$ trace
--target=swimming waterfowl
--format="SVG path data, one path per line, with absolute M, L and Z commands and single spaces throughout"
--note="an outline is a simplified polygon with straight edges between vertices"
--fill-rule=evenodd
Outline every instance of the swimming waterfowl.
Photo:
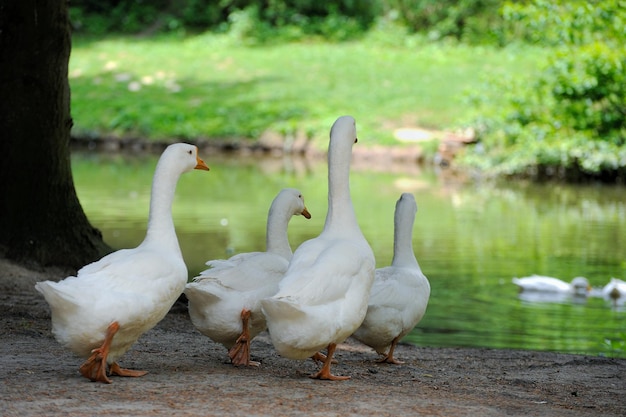
M 626 282 L 617 278 L 612 277 L 608 284 L 605 285 L 602 290 L 603 295 L 607 298 L 613 298 L 626 297 Z
M 608 284 L 605 285 L 602 289 L 602 295 L 605 300 L 610 301 L 616 306 L 626 304 L 626 282 L 617 278 L 612 277 Z
M 537 275 L 532 275 L 532 276 L 520 278 L 513 278 L 512 281 L 518 287 L 520 292 L 533 292 L 556 293 L 572 294 L 578 296 L 586 296 L 591 289 L 589 282 L 586 277 L 576 277 L 569 283 L 553 277 Z
M 176 234 L 171 212 L 176 185 L 181 174 L 193 169 L 210 170 L 198 156 L 198 148 L 192 145 L 179 143 L 168 146 L 160 157 L 153 177 L 149 215 L 146 237 L 137 248 L 119 250 L 81 268 L 76 275 L 68 277 L 59 282 L 47 281 L 39 282 L 34 286 L 45 298 L 51 309 L 52 333 L 59 342 L 79 356 L 88 358 L 80 367 L 80 374 L 93 381 L 112 383 L 107 374 L 107 366 L 111 375 L 139 377 L 145 375 L 146 371 L 123 369 L 116 362 L 138 339 L 141 335 L 156 325 L 166 314 L 183 291 L 188 275 Z
M 382 356 L 380 362 L 399 364 L 404 363 L 394 358 L 394 350 L 398 342 L 415 327 L 424 316 L 430 296 L 430 283 L 422 271 L 414 255 L 412 243 L 412 233 L 417 207 L 414 196 L 409 193 L 403 193 L 396 203 L 394 218 L 394 253 L 391 266 L 375 269 L 375 279 L 372 287 L 365 320 L 353 335 L 354 338 L 371 347 Z
M 233 365 L 259 366 L 259 362 L 250 361 L 250 343 L 255 336 L 266 329 L 266 322 L 261 310 L 260 299 L 274 295 L 293 255 L 288 239 L 287 229 L 290 219 L 297 214 L 309 219 L 311 216 L 305 205 L 303 197 L 299 189 L 287 188 L 280 191 L 273 201 L 268 212 L 266 231 L 266 251 L 237 254 L 227 260 L 214 260 L 206 262 L 210 268 L 202 272 L 190 283 L 186 285 L 185 293 L 189 301 L 189 313 L 193 324 L 200 332 L 229 349 L 229 356 Z
M 266 317 L 271 340 L 280 355 L 292 359 L 304 359 L 318 356 L 320 350 L 328 348 L 323 367 L 311 378 L 334 380 L 349 380 L 350 376 L 335 376 L 329 371 L 336 346 L 352 334 L 364 320 L 374 275 L 375 263 L 374 255 L 357 222 L 350 194 L 349 180 L 352 146 L 357 141 L 355 120 L 350 116 L 342 116 L 336 120 L 331 129 L 328 153 L 328 210 L 323 230 L 320 235 L 303 243 L 295 251 L 284 278 L 279 284 L 279 291 L 274 296 L 262 300 L 262 309 Z

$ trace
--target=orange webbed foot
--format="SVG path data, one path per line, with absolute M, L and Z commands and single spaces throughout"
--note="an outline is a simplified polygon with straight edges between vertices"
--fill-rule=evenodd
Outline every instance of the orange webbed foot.
M 107 359 L 112 341 L 120 326 L 118 322 L 112 322 L 107 328 L 104 340 L 101 346 L 92 350 L 92 354 L 79 368 L 81 374 L 92 381 L 111 383 L 111 381 L 107 376 L 106 372 L 107 368 Z
M 79 367 L 80 374 L 89 379 L 93 382 L 101 382 L 110 384 L 112 382 L 107 376 L 106 371 L 107 367 L 106 360 L 106 356 L 102 356 L 100 347 L 92 351 L 92 355 Z
M 314 374 L 309 377 L 313 379 L 330 380 L 334 380 L 334 381 L 351 379 L 351 376 L 338 376 L 331 374 L 330 369 L 331 365 L 333 361 L 332 357 L 336 348 L 336 344 L 332 343 L 328 346 L 328 355 L 326 355 L 323 366 L 321 370 L 315 374 Z
M 352 378 L 349 376 L 337 376 L 330 373 L 330 371 L 325 372 L 323 368 L 322 370 L 321 370 L 317 373 L 310 376 L 310 378 L 314 379 L 327 380 L 348 380 Z
M 392 342 L 389 350 L 387 354 L 383 354 L 383 356 L 381 359 L 377 360 L 378 363 L 382 363 L 395 364 L 397 365 L 406 363 L 405 362 L 394 359 L 394 352 L 395 348 L 400 340 L 400 336 L 395 337 Z
M 249 322 L 251 315 L 251 310 L 243 309 L 241 313 L 242 327 L 242 332 L 241 334 L 229 351 L 229 355 L 231 362 L 234 366 L 249 366 L 258 367 L 261 362 L 252 361 L 250 358 L 250 345 L 251 341 L 249 329 Z
M 112 363 L 110 366 L 110 374 L 125 377 L 140 377 L 146 375 L 149 371 L 134 370 L 122 368 L 116 363 Z
M 232 365 L 237 366 L 251 366 L 256 367 L 260 366 L 260 362 L 250 360 L 250 353 L 248 345 L 245 343 L 236 343 L 229 351 L 229 356 L 231 360 Z
M 376 361 L 378 363 L 396 364 L 397 365 L 403 364 L 406 362 L 402 361 L 401 361 L 389 356 L 390 355 L 384 355 L 384 356 Z

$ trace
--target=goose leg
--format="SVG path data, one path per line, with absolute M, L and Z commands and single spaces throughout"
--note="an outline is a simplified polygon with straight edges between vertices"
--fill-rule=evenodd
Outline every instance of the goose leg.
M 107 376 L 106 370 L 107 368 L 107 359 L 113 338 L 119 329 L 119 322 L 113 322 L 108 326 L 104 341 L 101 347 L 92 350 L 92 354 L 80 367 L 80 373 L 85 377 L 95 382 L 111 383 L 112 382 Z M 111 375 L 135 377 L 146 375 L 148 371 L 139 371 L 120 368 L 117 363 L 111 363 L 110 370 Z
M 311 358 L 315 363 L 321 362 L 322 363 L 326 361 L 327 356 L 320 352 L 316 352 Z M 335 359 L 332 359 L 331 364 L 336 364 L 339 362 Z
M 229 351 L 229 356 L 233 365 L 238 366 L 244 365 L 245 366 L 259 366 L 260 362 L 252 361 L 250 359 L 250 345 L 251 341 L 249 329 L 249 322 L 251 314 L 250 310 L 243 309 L 241 313 L 242 327 L 242 332 L 235 344 Z
M 346 380 L 352 378 L 349 376 L 336 376 L 331 374 L 330 369 L 334 352 L 336 348 L 336 344 L 334 343 L 329 344 L 327 349 L 328 353 L 324 361 L 324 364 L 321 370 L 315 374 L 310 376 L 310 377 L 314 379 L 333 380 Z
M 394 350 L 396 346 L 400 339 L 400 336 L 395 337 L 392 342 L 389 350 L 387 354 L 386 354 L 380 359 L 376 362 L 382 363 L 397 364 L 402 364 L 405 362 L 397 360 L 393 357 Z
M 97 381 L 105 383 L 111 383 L 111 380 L 106 375 L 107 364 L 106 360 L 108 355 L 112 339 L 119 329 L 119 322 L 113 322 L 108 326 L 104 341 L 101 347 L 92 350 L 92 354 L 79 368 L 81 374 L 92 381 Z

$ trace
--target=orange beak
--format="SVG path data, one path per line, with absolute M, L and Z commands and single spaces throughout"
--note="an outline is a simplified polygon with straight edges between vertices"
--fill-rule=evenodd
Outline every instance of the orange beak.
M 197 161 L 197 165 L 194 168 L 194 169 L 203 170 L 209 171 L 210 169 L 209 168 L 203 160 L 198 156 L 196 157 Z M 197 146 L 196 149 L 196 154 L 200 153 L 199 152 Z
M 210 169 L 203 160 L 198 157 L 197 158 L 197 165 L 193 168 L 196 169 L 209 171 Z

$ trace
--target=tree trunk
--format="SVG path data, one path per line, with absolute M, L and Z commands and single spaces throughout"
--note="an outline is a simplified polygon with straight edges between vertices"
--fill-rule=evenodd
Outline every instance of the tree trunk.
M 69 142 L 72 123 L 70 112 L 70 94 L 68 78 L 68 68 L 71 45 L 71 37 L 67 3 L 62 0 L 0 0 L 0 250 L 0 254 L 23 264 L 46 266 L 56 265 L 77 268 L 100 257 L 110 250 L 102 240 L 101 233 L 90 225 L 77 198 L 71 171 Z

